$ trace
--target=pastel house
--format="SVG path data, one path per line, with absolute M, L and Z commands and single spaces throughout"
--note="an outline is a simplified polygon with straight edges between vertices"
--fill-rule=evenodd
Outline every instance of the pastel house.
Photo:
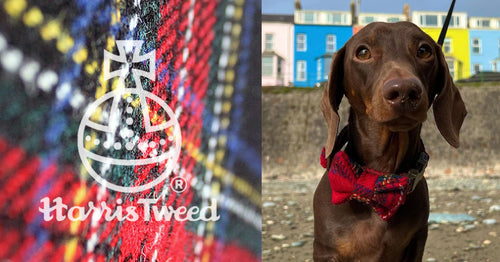
M 312 87 L 318 83 L 328 80 L 328 75 L 332 60 L 332 55 L 345 44 L 346 41 L 352 36 L 353 32 L 351 21 L 352 17 L 350 12 L 315 11 L 311 10 L 296 10 L 295 15 L 294 38 L 294 58 L 295 62 L 294 69 L 294 86 L 301 87 Z
M 469 32 L 467 25 L 467 14 L 462 12 L 454 12 L 452 16 L 442 49 L 450 72 L 454 80 L 458 80 L 470 77 L 470 55 Z M 437 42 L 447 14 L 447 12 L 412 11 L 412 22 L 419 26 L 422 30 L 428 34 Z
M 375 22 L 388 22 L 411 21 L 437 41 L 447 16 L 447 12 L 424 11 L 414 11 L 410 13 L 409 6 L 405 5 L 401 14 L 374 13 L 357 13 L 351 4 L 351 11 L 337 11 L 301 10 L 300 2 L 296 1 L 295 15 L 286 17 L 287 27 L 269 26 L 269 22 L 276 23 L 278 21 L 266 21 L 266 15 L 263 16 L 263 73 L 262 80 L 264 85 L 292 85 L 298 87 L 312 87 L 320 83 L 327 81 L 333 56 L 349 39 L 354 34 L 370 23 Z M 472 75 L 487 71 L 500 72 L 500 17 L 468 17 L 466 12 L 454 12 L 451 18 L 448 30 L 442 48 L 450 73 L 455 81 L 469 78 Z
M 407 19 L 404 14 L 396 14 L 376 13 L 360 13 L 359 16 L 359 25 L 364 26 L 372 22 L 384 22 L 391 23 L 403 21 L 407 21 Z
M 294 63 L 294 36 L 293 15 L 262 15 L 262 86 L 289 86 L 293 85 Z
M 470 64 L 471 62 L 470 70 L 472 75 L 485 71 L 499 72 L 500 68 L 500 18 L 480 17 L 470 17 L 469 20 L 470 54 Z

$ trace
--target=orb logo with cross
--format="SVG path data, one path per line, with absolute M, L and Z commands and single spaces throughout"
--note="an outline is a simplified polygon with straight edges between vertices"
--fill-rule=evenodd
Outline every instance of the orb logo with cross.
M 105 81 L 118 77 L 113 84 L 114 90 L 103 95 L 87 107 L 80 123 L 78 131 L 78 151 L 84 167 L 93 178 L 104 187 L 118 192 L 133 193 L 149 189 L 165 180 L 172 172 L 176 166 L 180 153 L 182 140 L 180 127 L 176 115 L 168 105 L 159 97 L 144 89 L 141 81 L 155 81 L 155 50 L 141 55 L 142 40 L 117 40 L 116 44 L 118 51 L 117 55 L 104 50 L 103 75 Z M 160 110 L 150 110 L 155 103 Z M 130 75 L 133 81 L 126 81 Z

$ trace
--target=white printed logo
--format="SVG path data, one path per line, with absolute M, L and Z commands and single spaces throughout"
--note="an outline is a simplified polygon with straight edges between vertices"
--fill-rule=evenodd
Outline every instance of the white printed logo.
M 80 123 L 78 131 L 78 151 L 84 167 L 95 180 L 102 185 L 112 190 L 128 193 L 140 192 L 151 188 L 166 179 L 173 170 L 179 157 L 182 139 L 178 121 L 173 111 L 161 98 L 142 88 L 141 77 L 155 81 L 155 50 L 142 55 L 140 53 L 143 41 L 129 40 L 117 40 L 116 44 L 119 52 L 118 56 L 104 49 L 104 81 L 114 78 L 119 76 L 117 87 L 112 91 L 105 94 L 88 106 Z M 147 182 L 135 186 L 136 179 L 134 175 L 137 168 L 150 172 L 142 179 Z M 126 81 L 131 71 L 135 87 L 126 88 Z M 149 106 L 155 103 L 162 108 L 158 112 L 150 112 Z M 155 137 L 160 139 L 145 141 L 142 137 Z M 149 69 L 147 70 L 133 68 L 135 64 Z M 115 70 L 111 69 L 115 64 Z

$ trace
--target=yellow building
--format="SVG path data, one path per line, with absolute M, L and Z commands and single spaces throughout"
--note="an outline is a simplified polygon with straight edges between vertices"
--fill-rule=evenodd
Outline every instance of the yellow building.
M 470 54 L 469 31 L 467 28 L 467 14 L 464 13 L 457 12 L 453 14 L 443 45 L 443 51 L 451 74 L 455 81 L 458 80 L 470 77 Z M 412 21 L 416 24 L 436 41 L 437 41 L 447 13 L 445 12 L 432 12 L 414 11 L 412 17 Z

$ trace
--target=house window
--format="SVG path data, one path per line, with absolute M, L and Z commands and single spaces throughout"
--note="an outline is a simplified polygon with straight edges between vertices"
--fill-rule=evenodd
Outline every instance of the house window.
M 331 14 L 327 14 L 326 16 L 326 20 L 327 24 L 333 24 L 333 15 Z
M 438 26 L 438 16 L 436 15 L 421 15 L 420 17 L 420 21 L 422 26 Z
M 443 46 L 443 51 L 445 54 L 450 53 L 452 53 L 452 40 L 449 38 L 445 38 Z
M 314 12 L 305 12 L 304 15 L 304 22 L 307 23 L 314 23 L 314 16 L 315 16 Z
M 367 16 L 363 18 L 363 23 L 367 24 L 375 21 L 375 18 L 372 16 Z
M 273 45 L 274 35 L 272 34 L 265 34 L 265 50 L 273 50 Z
M 329 75 L 330 71 L 330 67 L 332 62 L 332 58 L 330 57 L 326 57 L 324 60 L 324 72 L 323 70 L 324 75 L 324 79 L 327 80 L 328 80 Z
M 460 20 L 458 16 L 452 16 L 451 20 L 450 18 L 450 22 L 449 26 L 452 27 L 456 27 L 460 26 Z M 444 26 L 445 23 L 446 15 L 442 15 L 441 17 L 441 21 Z
M 262 57 L 262 76 L 272 76 L 273 74 L 273 66 L 274 60 L 272 56 L 266 56 Z
M 452 77 L 452 79 L 455 79 L 455 71 L 454 60 L 447 60 L 449 59 L 446 60 L 449 70 L 449 72 Z
M 472 53 L 477 55 L 480 54 L 481 54 L 481 39 L 477 38 L 473 38 L 472 41 Z
M 497 72 L 498 71 L 497 62 L 495 61 L 493 62 L 492 63 L 492 70 L 493 72 Z
M 330 34 L 329 33 L 326 37 L 326 53 L 334 53 L 336 50 L 336 35 Z
M 328 14 L 327 17 L 327 23 L 330 24 L 346 24 L 347 20 L 347 16 L 343 14 Z
M 490 20 L 488 19 L 477 19 L 476 22 L 476 26 L 479 27 L 490 27 L 491 23 L 490 25 Z
M 297 81 L 306 81 L 306 67 L 307 65 L 305 60 L 298 60 L 296 65 L 297 71 L 297 76 L 296 74 Z
M 474 64 L 473 66 L 474 70 L 474 74 L 478 74 L 481 70 L 482 72 L 482 68 L 481 64 Z
M 307 49 L 307 39 L 306 34 L 297 34 L 297 38 L 296 41 L 297 41 L 296 45 L 297 47 L 297 51 L 306 51 Z
M 322 75 L 321 64 L 321 59 L 317 59 L 317 80 L 320 80 Z
M 399 22 L 400 20 L 400 19 L 396 17 L 392 17 L 388 19 L 388 22 L 391 23 Z

